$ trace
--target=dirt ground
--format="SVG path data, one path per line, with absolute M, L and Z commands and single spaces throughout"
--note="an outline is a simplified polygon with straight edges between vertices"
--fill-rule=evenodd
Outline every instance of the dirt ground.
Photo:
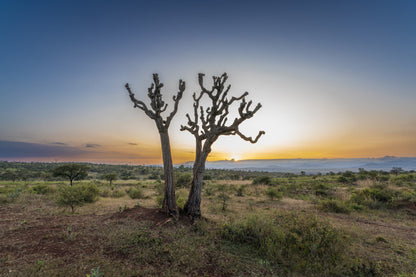
M 91 261 L 99 260 L 99 253 L 103 253 L 103 244 L 106 239 L 103 230 L 112 228 L 124 220 L 131 220 L 141 222 L 147 222 L 151 228 L 160 228 L 173 220 L 162 213 L 159 209 L 136 206 L 122 211 L 103 211 L 99 213 L 75 214 L 56 213 L 56 208 L 50 207 L 47 201 L 36 200 L 27 205 L 15 204 L 0 206 L 0 276 L 24 276 L 25 268 L 30 267 L 30 272 L 34 272 L 34 268 L 43 266 L 44 261 L 58 261 L 66 266 L 71 265 L 82 267 L 78 271 L 89 273 L 91 269 L 80 261 L 87 259 Z M 359 214 L 343 215 L 345 214 L 323 213 L 315 211 L 319 215 L 327 219 L 336 226 L 359 236 L 355 238 L 355 249 L 364 256 L 376 255 L 379 262 L 399 264 L 404 260 L 408 260 L 409 255 L 415 255 L 415 265 L 416 263 L 416 223 L 414 215 L 384 218 L 380 215 L 373 218 Z M 299 200 L 284 199 L 271 206 L 264 207 L 270 209 L 282 209 L 311 210 L 315 209 L 312 204 Z M 180 224 L 189 226 L 191 224 L 187 218 L 182 218 Z M 403 264 L 403 268 L 408 268 L 414 266 L 410 264 Z M 32 276 L 47 276 L 44 273 Z M 415 252 L 410 254 L 409 249 Z
M 23 265 L 36 265 L 36 260 L 40 268 L 45 260 L 54 260 L 58 259 L 66 264 L 76 264 L 85 257 L 91 258 L 101 250 L 103 237 L 101 231 L 107 227 L 116 225 L 118 221 L 126 218 L 139 221 L 146 221 L 155 228 L 163 225 L 172 220 L 158 209 L 144 208 L 138 206 L 121 212 L 114 212 L 101 215 L 90 214 L 86 215 L 49 215 L 43 213 L 43 209 L 29 210 L 24 206 L 18 205 L 0 206 L 0 276 L 23 276 L 21 271 L 16 269 L 21 269 Z M 182 222 L 188 225 L 186 218 Z

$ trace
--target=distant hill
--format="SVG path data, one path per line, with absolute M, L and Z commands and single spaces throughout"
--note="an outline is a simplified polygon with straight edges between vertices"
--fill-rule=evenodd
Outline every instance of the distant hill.
M 395 167 L 399 167 L 405 170 L 416 170 L 416 157 L 402 157 L 386 156 L 382 158 L 363 158 L 341 159 L 289 159 L 241 160 L 237 161 L 231 160 L 227 160 L 207 162 L 206 167 L 212 169 L 225 169 L 244 170 L 257 171 L 280 172 L 287 172 L 298 173 L 303 170 L 307 173 L 324 173 L 332 171 L 334 172 L 345 171 L 358 171 L 359 168 L 363 168 L 366 170 L 383 170 L 388 171 Z M 192 166 L 193 162 L 184 163 L 185 166 Z

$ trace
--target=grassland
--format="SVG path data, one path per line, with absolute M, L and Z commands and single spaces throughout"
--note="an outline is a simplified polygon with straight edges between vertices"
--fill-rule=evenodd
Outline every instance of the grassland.
M 24 181 L 0 181 L 0 276 L 86 276 L 97 271 L 106 276 L 416 276 L 416 174 L 407 172 L 392 174 L 384 172 L 367 172 L 318 175 L 269 174 L 256 172 L 208 171 L 203 190 L 202 220 L 193 224 L 185 216 L 176 221 L 159 212 L 162 182 L 158 178 L 158 169 L 142 167 L 139 174 L 115 181 L 111 186 L 99 177 L 109 169 L 90 172 L 90 179 L 76 183 L 98 188 L 99 197 L 91 203 L 86 203 L 74 209 L 58 204 L 62 186 L 69 186 L 66 180 L 28 178 Z M 188 191 L 189 171 L 182 168 L 177 170 L 177 204 L 183 207 Z

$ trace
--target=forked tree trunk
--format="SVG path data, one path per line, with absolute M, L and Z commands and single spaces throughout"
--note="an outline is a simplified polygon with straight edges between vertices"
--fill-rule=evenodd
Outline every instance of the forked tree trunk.
M 264 131 L 260 131 L 256 138 L 248 137 L 241 133 L 239 129 L 240 124 L 251 117 L 261 108 L 261 104 L 259 104 L 251 110 L 252 101 L 246 102 L 245 98 L 248 94 L 248 92 L 243 93 L 240 97 L 236 97 L 226 98 L 231 85 L 225 86 L 225 83 L 228 77 L 226 73 L 219 77 L 213 76 L 214 84 L 211 89 L 204 88 L 203 81 L 204 74 L 200 73 L 198 77 L 199 84 L 201 88 L 199 95 L 193 93 L 194 105 L 193 120 L 189 114 L 185 114 L 188 120 L 187 126 L 181 125 L 181 131 L 185 130 L 193 134 L 196 140 L 196 154 L 193 173 L 193 180 L 187 203 L 185 205 L 185 212 L 193 218 L 191 219 L 200 218 L 201 214 L 200 210 L 201 196 L 206 159 L 211 151 L 212 144 L 222 135 L 237 135 L 243 139 L 252 143 L 256 143 Z M 234 101 L 241 101 L 238 110 L 238 116 L 228 126 L 226 123 L 229 116 L 229 108 Z M 198 103 L 204 95 L 207 95 L 211 101 L 211 106 L 205 108 Z
M 176 216 L 178 213 L 176 203 L 175 192 L 174 175 L 172 159 L 171 151 L 170 146 L 169 135 L 167 130 L 163 130 L 159 132 L 161 141 L 163 160 L 164 173 L 165 185 L 164 199 L 162 209 L 168 214 Z
M 201 141 L 197 141 L 196 152 L 196 157 L 193 169 L 193 178 L 191 188 L 189 194 L 188 199 L 184 207 L 184 213 L 192 217 L 192 220 L 201 218 L 200 206 L 201 202 L 201 197 L 205 168 L 206 160 L 211 150 L 210 146 L 206 142 L 202 151 L 201 148 Z

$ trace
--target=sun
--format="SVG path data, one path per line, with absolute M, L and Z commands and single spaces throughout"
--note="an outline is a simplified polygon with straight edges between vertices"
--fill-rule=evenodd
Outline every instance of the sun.
M 240 160 L 240 158 L 241 160 L 240 155 L 236 154 L 232 154 L 231 156 L 230 154 L 231 158 L 230 159 L 235 161 L 236 162 Z

